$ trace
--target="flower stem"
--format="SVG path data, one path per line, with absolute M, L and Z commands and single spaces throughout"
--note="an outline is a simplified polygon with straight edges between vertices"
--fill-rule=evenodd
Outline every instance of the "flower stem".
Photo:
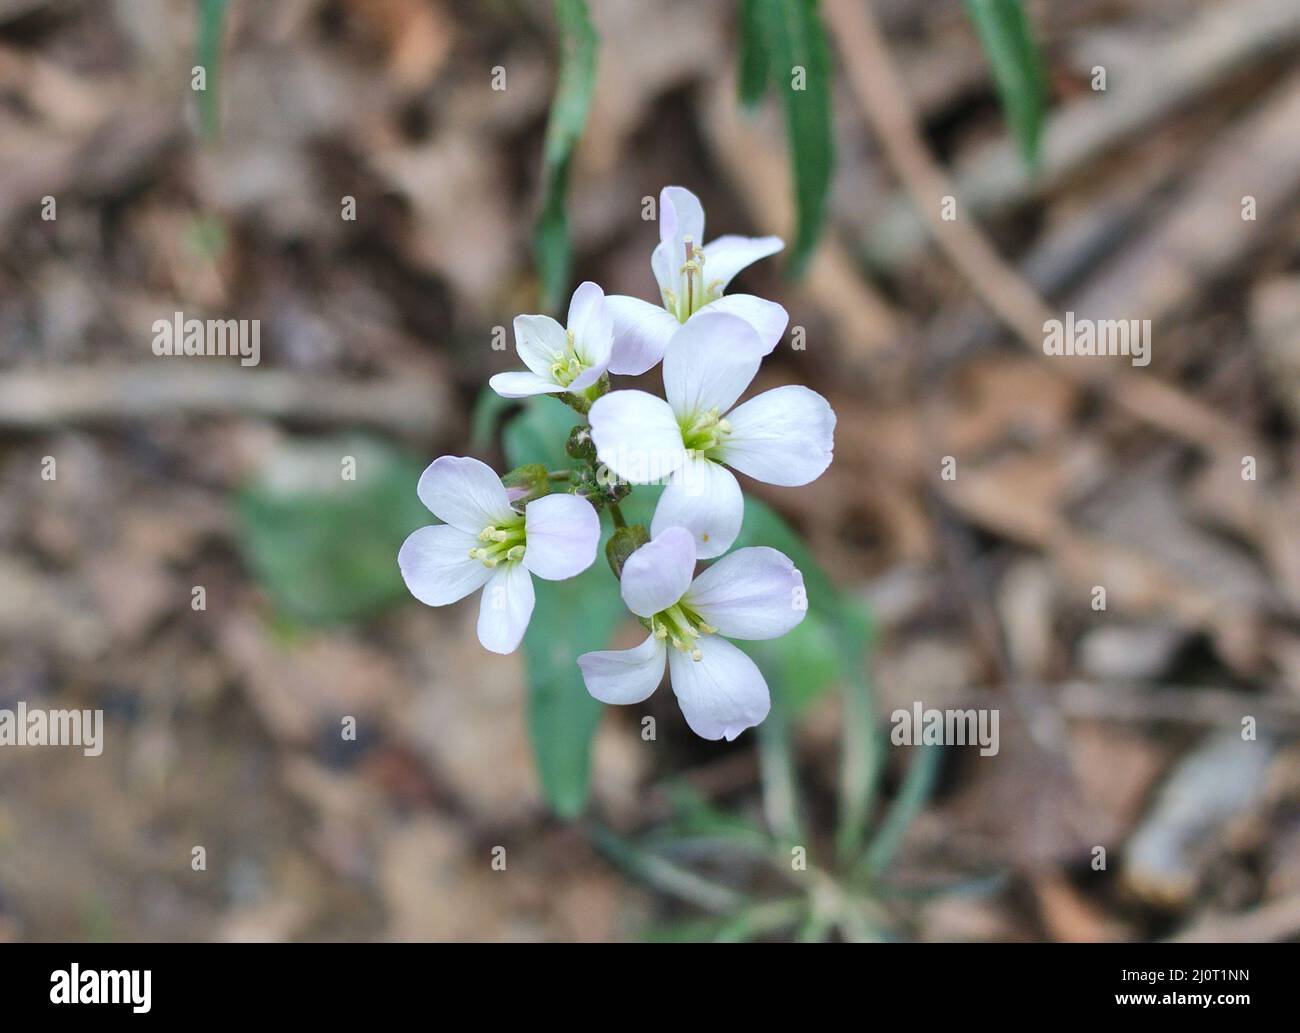
M 591 400 L 582 394 L 567 391 L 559 396 L 564 403 L 568 405 L 578 413 L 584 415 L 588 412 L 591 406 Z
M 619 504 L 610 502 L 608 508 L 616 528 L 624 528 L 627 526 L 626 521 L 621 511 Z
M 570 480 L 572 475 L 572 470 L 561 470 L 559 471 L 552 471 L 548 473 L 548 480 L 561 482 Z

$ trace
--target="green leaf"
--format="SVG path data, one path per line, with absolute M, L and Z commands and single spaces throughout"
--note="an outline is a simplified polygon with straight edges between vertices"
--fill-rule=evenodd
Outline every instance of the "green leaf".
M 741 0 L 738 22 L 739 48 L 738 65 L 738 94 L 743 107 L 752 108 L 763 98 L 768 82 L 769 55 L 763 38 L 759 7 L 763 0 Z
M 769 75 L 780 93 L 784 109 L 794 184 L 798 225 L 789 265 L 791 275 L 801 275 L 822 233 L 834 162 L 831 95 L 828 48 L 816 0 L 755 0 L 755 14 L 769 59 Z
M 282 614 L 307 623 L 326 624 L 364 618 L 407 595 L 395 559 L 403 540 L 418 527 L 435 522 L 415 493 L 422 466 L 418 460 L 376 439 L 343 437 L 332 443 L 284 447 L 274 454 L 261 474 L 238 494 L 235 501 L 240 547 L 252 573 Z M 341 459 L 347 455 L 356 459 L 356 480 L 343 480 Z
M 606 648 L 625 611 L 615 579 L 599 559 L 582 575 L 562 582 L 534 579 L 536 606 L 523 642 L 529 686 L 529 727 L 542 788 L 553 810 L 563 818 L 579 816 L 586 804 L 590 774 L 591 744 L 604 707 L 587 692 L 576 659 L 584 652 Z
M 615 581 L 598 553 L 596 564 L 574 579 L 555 582 L 533 579 L 537 603 L 523 642 L 529 688 L 529 726 L 539 777 L 547 800 L 558 815 L 571 818 L 581 813 L 587 800 L 590 772 L 591 744 L 604 707 L 586 691 L 576 659 L 581 653 L 605 648 L 626 612 Z M 570 429 L 582 419 L 555 398 L 531 398 L 503 430 L 503 441 L 507 462 L 512 466 L 541 462 L 553 469 L 571 465 L 563 451 Z
M 198 32 L 198 62 L 205 70 L 205 89 L 199 96 L 201 130 L 205 138 L 211 140 L 216 138 L 220 129 L 219 95 L 218 91 L 222 43 L 228 0 L 200 0 Z
M 1047 88 L 1043 60 L 1034 39 L 1024 7 L 1020 0 L 966 0 L 966 6 L 991 66 L 1005 115 L 1027 165 L 1034 166 L 1038 159 L 1041 134 L 1045 114 Z
M 585 0 L 556 0 L 555 8 L 562 51 L 556 93 L 553 100 L 545 136 L 543 159 L 543 199 L 540 214 L 534 230 L 534 251 L 541 281 L 542 300 L 546 311 L 559 312 L 569 283 L 572 257 L 565 203 L 571 158 L 585 126 L 595 85 L 597 43 L 599 38 L 592 25 Z

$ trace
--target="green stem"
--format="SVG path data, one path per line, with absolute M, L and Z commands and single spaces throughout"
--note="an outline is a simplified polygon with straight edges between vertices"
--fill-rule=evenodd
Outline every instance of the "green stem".
M 627 525 L 618 503 L 609 503 L 608 508 L 614 524 L 615 528 L 625 528 Z
M 567 391 L 558 396 L 563 402 L 580 414 L 587 415 L 592 403 L 590 399 L 581 394 Z
M 798 808 L 798 793 L 791 738 L 792 732 L 783 703 L 777 699 L 773 699 L 768 718 L 759 725 L 758 732 L 761 783 L 765 817 L 773 835 L 787 847 L 799 844 L 802 840 Z
M 560 471 L 553 471 L 548 473 L 548 480 L 561 482 L 570 480 L 572 475 L 572 470 L 562 470 Z
M 839 799 L 839 826 L 837 832 L 837 856 L 843 866 L 848 867 L 858 855 L 873 808 L 883 759 L 882 742 L 876 726 L 876 702 L 868 666 L 869 630 L 853 613 L 842 613 L 836 634 L 841 652 L 846 656 L 849 669 L 844 680 L 842 696 L 844 708 Z

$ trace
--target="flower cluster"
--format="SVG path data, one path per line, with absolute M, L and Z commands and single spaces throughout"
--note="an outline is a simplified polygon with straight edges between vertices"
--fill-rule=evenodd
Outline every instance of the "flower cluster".
M 591 652 L 575 658 L 590 694 L 605 703 L 642 702 L 659 686 L 666 667 L 688 726 L 705 739 L 731 739 L 762 721 L 770 708 L 768 685 L 751 659 L 730 641 L 778 638 L 800 623 L 807 609 L 802 576 L 788 557 L 769 547 L 731 549 L 741 531 L 745 502 L 733 469 L 771 485 L 799 486 L 818 478 L 832 460 L 835 415 L 824 398 L 803 386 L 778 387 L 736 404 L 786 330 L 788 315 L 780 305 L 753 296 L 722 293 L 739 270 L 782 249 L 780 238 L 723 236 L 703 245 L 704 212 L 694 193 L 670 186 L 660 193 L 660 242 L 650 258 L 662 306 L 631 297 L 606 295 L 596 283 L 585 282 L 573 293 L 565 326 L 545 315 L 521 315 L 514 320 L 516 351 L 527 370 L 494 375 L 490 387 L 507 399 L 552 393 L 588 420 L 572 430 L 566 449 L 577 465 L 568 471 L 523 466 L 501 478 L 475 458 L 440 457 L 422 474 L 419 498 L 443 522 L 414 531 L 400 549 L 398 564 L 411 593 L 429 605 L 446 605 L 482 588 L 478 626 L 479 641 L 489 650 L 509 654 L 520 644 L 534 608 L 533 575 L 553 581 L 577 576 L 594 562 L 600 538 L 599 509 L 609 509 L 615 528 L 604 550 L 626 606 L 648 633 L 632 650 Z M 664 484 L 649 528 L 627 525 L 619 505 L 634 485 Z M 610 390 L 610 375 L 641 375 L 662 362 L 664 397 L 638 390 Z M 721 557 L 696 576 L 697 562 Z

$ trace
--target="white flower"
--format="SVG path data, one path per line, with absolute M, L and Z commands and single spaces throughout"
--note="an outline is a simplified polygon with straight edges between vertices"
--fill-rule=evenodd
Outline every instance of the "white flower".
M 651 533 L 676 525 L 693 531 L 699 559 L 718 557 L 736 541 L 743 517 L 743 498 L 737 479 L 723 464 L 769 484 L 799 486 L 818 478 L 831 462 L 836 415 L 823 397 L 804 386 L 786 386 L 769 390 L 731 409 L 758 371 L 764 348 L 751 324 L 733 315 L 705 311 L 680 327 L 669 343 L 663 365 L 666 401 L 641 391 L 617 390 L 594 402 L 588 416 L 599 460 L 628 483 L 647 483 L 668 478 L 653 518 Z
M 580 392 L 594 385 L 608 367 L 612 344 L 612 322 L 603 291 L 596 283 L 587 280 L 575 290 L 569 306 L 567 330 L 554 319 L 545 315 L 523 315 L 516 317 L 513 323 L 517 353 L 529 370 L 501 373 L 490 378 L 490 386 L 502 397 L 515 398 L 544 393 Z
M 776 346 L 788 323 L 788 315 L 781 305 L 748 295 L 721 296 L 735 275 L 754 262 L 781 251 L 784 245 L 778 236 L 754 238 L 726 234 L 702 246 L 705 218 L 699 199 L 687 189 L 671 185 L 662 189 L 659 201 L 660 241 L 651 256 L 651 266 L 660 290 L 663 308 L 630 296 L 612 295 L 605 300 L 613 318 L 614 344 L 609 366 L 612 373 L 637 375 L 646 372 L 662 359 L 668 341 L 679 327 L 701 311 L 725 311 L 748 320 L 758 332 L 767 354 Z
M 633 553 L 624 564 L 620 589 L 625 602 L 634 613 L 649 622 L 652 632 L 641 645 L 629 650 L 588 652 L 577 659 L 588 691 L 595 698 L 611 705 L 643 702 L 662 681 L 666 659 L 674 691 L 689 727 L 704 739 L 731 739 L 765 719 L 770 707 L 769 687 L 752 659 L 720 635 L 745 640 L 779 638 L 802 621 L 807 608 L 801 573 L 783 553 L 767 547 L 743 548 L 723 558 L 692 580 L 696 559 L 693 535 L 673 526 Z
M 480 644 L 496 653 L 511 653 L 520 644 L 532 613 L 535 599 L 531 574 L 549 580 L 563 580 L 579 574 L 594 562 L 600 533 L 598 515 L 588 501 L 569 494 L 549 494 L 528 503 L 521 514 L 512 508 L 505 488 L 491 468 L 476 459 L 444 456 L 434 461 L 422 474 L 417 489 L 420 500 L 444 523 L 419 528 L 406 539 L 399 552 L 398 564 L 408 588 L 417 599 L 431 606 L 450 605 L 484 585 L 477 628 Z

